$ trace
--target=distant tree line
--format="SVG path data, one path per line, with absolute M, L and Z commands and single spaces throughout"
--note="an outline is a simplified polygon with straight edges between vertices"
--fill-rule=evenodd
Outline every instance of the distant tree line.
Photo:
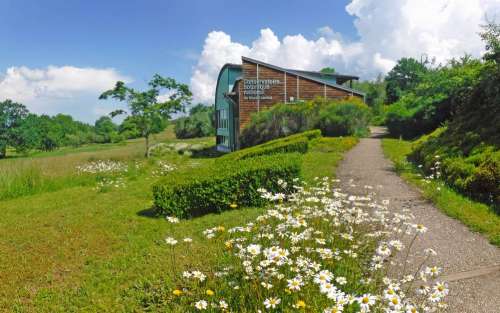
M 26 154 L 33 150 L 50 151 L 65 146 L 70 146 L 77 147 L 85 144 L 94 143 L 113 143 L 122 141 L 128 139 L 140 137 L 136 120 L 132 117 L 128 117 L 119 125 L 115 124 L 109 116 L 102 116 L 92 125 L 75 120 L 70 115 L 60 114 L 53 116 L 43 114 L 39 115 L 32 113 L 22 104 L 21 104 L 8 99 L 0 103 L 0 159 L 6 156 L 7 147 L 11 147 L 21 154 Z

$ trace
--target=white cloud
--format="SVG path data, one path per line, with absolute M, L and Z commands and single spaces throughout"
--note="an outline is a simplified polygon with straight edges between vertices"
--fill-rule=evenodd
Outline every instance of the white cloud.
M 221 31 L 209 32 L 191 79 L 191 86 L 195 100 L 209 103 L 213 102 L 216 80 L 220 67 L 226 63 L 240 63 L 243 55 L 285 67 L 301 69 L 318 70 L 326 66 L 332 66 L 340 72 L 359 75 L 366 79 L 374 78 L 378 73 L 386 73 L 400 57 L 411 56 L 417 58 L 426 55 L 438 62 L 444 62 L 453 57 L 460 57 L 466 52 L 478 57 L 483 53 L 484 45 L 479 38 L 480 24 L 484 24 L 486 15 L 490 19 L 495 17 L 500 18 L 500 0 L 352 0 L 346 7 L 346 11 L 355 18 L 354 24 L 360 37 L 357 41 L 346 41 L 328 25 L 317 29 L 318 38 L 309 39 L 300 34 L 285 36 L 280 40 L 270 28 L 261 30 L 259 37 L 248 46 L 234 41 L 229 35 Z
M 41 69 L 34 69 L 23 66 L 8 68 L 4 74 L 0 74 L 0 100 L 9 99 L 23 103 L 33 112 L 38 113 L 48 113 L 52 114 L 60 112 L 72 113 L 77 111 L 82 112 L 86 111 L 96 115 L 109 110 L 101 106 L 97 106 L 98 100 L 98 96 L 104 91 L 113 87 L 117 80 L 121 80 L 129 83 L 131 79 L 122 75 L 115 70 L 110 68 L 98 69 L 100 68 L 82 68 L 71 66 L 51 66 Z M 86 107 L 74 108 L 75 104 L 81 104 L 82 99 L 90 100 Z

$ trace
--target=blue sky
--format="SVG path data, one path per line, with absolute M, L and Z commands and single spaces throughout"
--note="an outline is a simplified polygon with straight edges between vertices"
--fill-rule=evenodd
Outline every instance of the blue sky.
M 141 89 L 154 73 L 172 77 L 190 85 L 195 95 L 195 100 L 210 104 L 218 68 L 226 62 L 238 62 L 242 54 L 284 66 L 315 70 L 328 66 L 369 79 L 380 73 L 386 73 L 398 58 L 405 56 L 418 56 L 424 53 L 434 56 L 440 61 L 468 52 L 479 56 L 483 48 L 476 34 L 486 12 L 500 12 L 499 0 L 354 0 L 230 1 L 88 0 L 84 1 L 64 0 L 0 0 L 0 101 L 8 97 L 24 103 L 34 112 L 53 114 L 61 112 L 74 115 L 77 119 L 92 122 L 99 116 L 112 110 L 120 104 L 96 100 L 99 93 L 108 88 L 118 79 L 126 80 L 136 87 Z
M 250 43 L 261 28 L 270 27 L 278 34 L 300 33 L 313 35 L 319 26 L 336 24 L 335 28 L 348 36 L 357 36 L 350 17 L 345 10 L 346 1 L 158 1 L 116 1 L 82 1 L 64 0 L 52 1 L 2 0 L 0 6 L 0 19 L 3 25 L 0 29 L 0 37 L 6 45 L 0 51 L 0 70 L 15 65 L 37 68 L 49 65 L 71 65 L 81 67 L 113 67 L 138 81 L 147 81 L 155 72 L 174 77 L 188 84 L 195 58 L 200 52 L 207 33 L 213 30 L 225 30 L 241 42 Z

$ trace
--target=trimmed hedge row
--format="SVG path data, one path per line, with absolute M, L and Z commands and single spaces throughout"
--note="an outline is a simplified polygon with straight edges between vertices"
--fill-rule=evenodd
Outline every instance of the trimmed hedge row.
M 293 185 L 293 179 L 301 177 L 301 170 L 302 162 L 300 154 L 296 153 L 288 154 L 277 154 L 269 156 L 263 156 L 241 160 L 220 160 L 212 165 L 204 168 L 198 168 L 189 173 L 177 174 L 173 173 L 156 183 L 153 187 L 153 195 L 155 207 L 158 214 L 176 216 L 182 218 L 190 217 L 209 213 L 220 212 L 231 209 L 230 204 L 236 204 L 240 206 L 256 206 L 263 205 L 265 201 L 256 189 L 264 188 L 272 192 L 290 193 Z M 278 183 L 278 178 L 288 183 L 286 188 L 281 187 Z
M 308 151 L 309 140 L 321 137 L 321 130 L 312 130 L 282 138 L 277 139 L 264 143 L 260 145 L 244 149 L 226 155 L 221 159 L 234 159 L 241 160 L 258 156 L 275 154 L 280 153 L 291 153 L 296 152 L 304 154 Z

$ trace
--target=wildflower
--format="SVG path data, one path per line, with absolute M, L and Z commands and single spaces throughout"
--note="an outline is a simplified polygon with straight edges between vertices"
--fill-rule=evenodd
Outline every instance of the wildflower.
M 231 203 L 230 206 L 230 208 L 234 209 L 238 207 L 239 206 L 235 203 Z
M 172 291 L 173 295 L 178 296 L 182 295 L 183 292 L 182 291 L 178 289 L 175 289 Z
M 193 240 L 191 238 L 187 237 L 183 239 L 183 242 L 187 243 L 191 243 Z
M 414 224 L 414 227 L 417 232 L 417 233 L 421 233 L 422 234 L 426 232 L 427 231 L 427 227 L 423 226 L 425 225 L 420 224 L 416 224 L 415 226 Z
M 344 277 L 340 277 L 340 276 L 335 279 L 338 284 L 341 285 L 345 285 L 347 283 L 347 279 Z
M 208 305 L 207 301 L 203 300 L 201 300 L 195 303 L 195 308 L 199 310 L 206 310 Z
M 167 237 L 166 239 L 165 237 L 165 242 L 169 245 L 173 246 L 177 244 L 178 242 L 178 241 L 171 237 Z
M 300 309 L 302 309 L 306 307 L 306 305 L 304 301 L 302 300 L 298 300 L 295 305 L 295 308 Z
M 268 309 L 272 308 L 274 309 L 278 305 L 282 302 L 281 301 L 279 298 L 270 297 L 272 298 L 268 298 L 263 302 L 264 306 Z
M 171 216 L 167 216 L 166 219 L 168 222 L 173 223 L 179 223 L 179 219 L 176 217 Z
M 300 277 L 295 277 L 295 278 L 288 280 L 287 279 L 288 284 L 288 288 L 292 291 L 297 291 L 301 289 L 301 286 L 305 285 Z
M 253 256 L 260 254 L 261 250 L 261 246 L 257 244 L 252 244 L 247 247 L 247 251 Z
M 439 267 L 435 266 L 432 267 L 426 267 L 425 272 L 424 270 L 425 274 L 430 275 L 432 277 L 437 277 L 441 271 L 441 269 Z
M 364 295 L 358 298 L 357 301 L 359 304 L 362 312 L 370 312 L 370 306 L 372 306 L 375 304 L 376 298 L 375 296 L 368 294 L 364 294 Z
M 209 289 L 206 290 L 206 295 L 211 296 L 213 296 L 215 294 L 214 291 L 213 291 Z
M 446 284 L 442 282 L 436 282 L 436 283 L 433 288 L 435 291 L 443 296 L 447 295 L 449 291 Z
M 228 309 L 228 305 L 226 301 L 222 300 L 220 300 L 219 303 L 219 307 L 224 310 L 227 309 Z

